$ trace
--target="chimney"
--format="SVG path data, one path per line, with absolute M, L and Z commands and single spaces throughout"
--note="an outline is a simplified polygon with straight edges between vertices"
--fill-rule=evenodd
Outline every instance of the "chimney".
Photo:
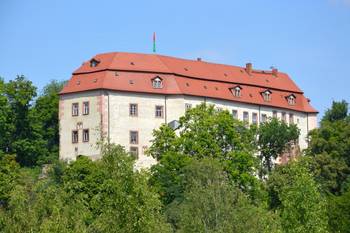
M 250 76 L 251 74 L 253 69 L 252 64 L 253 63 L 246 63 L 246 71 Z
M 201 61 L 203 60 L 199 57 L 198 56 L 197 61 Z
M 276 68 L 272 68 L 272 75 L 277 76 L 278 76 L 278 69 Z

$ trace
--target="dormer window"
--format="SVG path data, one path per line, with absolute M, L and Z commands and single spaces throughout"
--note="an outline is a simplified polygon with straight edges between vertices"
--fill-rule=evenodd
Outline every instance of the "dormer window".
M 262 92 L 262 95 L 265 102 L 270 102 L 271 100 L 271 96 L 272 92 L 269 90 L 264 90 L 266 91 Z
M 153 88 L 159 89 L 163 87 L 162 79 L 161 78 L 157 76 L 157 78 L 156 76 L 153 80 L 152 78 L 152 84 Z
M 289 105 L 295 105 L 296 103 L 296 96 L 294 94 L 290 94 L 292 95 L 287 96 L 287 100 Z
M 239 86 L 235 86 L 237 87 L 231 88 L 231 93 L 232 91 L 233 96 L 237 97 L 241 97 L 241 89 L 243 89 Z
M 95 67 L 101 62 L 97 60 L 93 58 L 93 59 L 90 60 L 90 67 Z

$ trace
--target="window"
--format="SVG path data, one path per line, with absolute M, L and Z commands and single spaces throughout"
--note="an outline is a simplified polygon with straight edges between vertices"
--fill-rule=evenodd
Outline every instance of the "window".
M 284 112 L 282 112 L 282 121 L 285 122 L 286 122 L 286 113 Z
M 157 77 L 152 80 L 152 84 L 153 88 L 155 88 L 159 89 L 163 87 L 162 83 L 162 79 L 159 77 Z
M 232 94 L 236 97 L 240 97 L 241 95 L 241 89 L 243 89 L 239 86 L 235 86 L 237 87 L 231 89 Z
M 273 118 L 277 118 L 277 111 L 273 111 Z
M 138 131 L 130 131 L 130 144 L 138 144 Z
M 289 113 L 289 122 L 290 124 L 294 124 L 294 115 L 291 113 Z
M 262 95 L 265 102 L 270 102 L 271 100 L 271 91 L 267 90 L 263 92 Z
M 130 146 L 130 154 L 136 159 L 138 159 L 138 147 L 136 147 L 132 146 L 131 148 Z
M 185 105 L 185 109 L 186 111 L 192 108 L 192 104 L 186 103 Z
M 287 97 L 288 103 L 290 105 L 295 105 L 296 103 L 296 97 L 292 94 Z
M 236 110 L 232 110 L 232 115 L 234 119 L 238 119 L 238 111 Z
M 257 124 L 258 120 L 257 119 L 257 115 L 258 117 L 257 113 L 252 113 L 252 122 L 253 124 Z
M 132 116 L 138 116 L 138 105 L 136 104 L 130 104 L 129 107 L 129 115 Z
M 87 101 L 85 102 L 83 102 L 83 115 L 88 115 L 89 113 L 89 102 Z
M 83 132 L 83 142 L 88 142 L 89 140 L 89 129 L 84 129 Z
M 243 111 L 243 121 L 247 123 L 249 123 L 249 113 L 245 111 L 244 113 Z
M 77 130 L 73 130 L 72 133 L 72 143 L 78 143 L 78 131 Z
M 261 122 L 266 122 L 267 120 L 267 115 L 266 114 L 262 114 L 261 117 Z
M 163 118 L 163 108 L 164 110 L 163 106 L 155 106 L 155 117 L 159 118 Z
M 72 116 L 78 116 L 79 114 L 79 103 L 73 103 L 72 106 Z
M 99 63 L 99 61 L 95 59 L 91 59 L 90 62 L 90 67 L 96 67 Z

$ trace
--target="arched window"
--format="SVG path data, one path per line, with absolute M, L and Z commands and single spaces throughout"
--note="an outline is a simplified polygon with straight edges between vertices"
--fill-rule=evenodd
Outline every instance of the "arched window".
M 296 103 L 296 96 L 294 94 L 290 94 L 292 95 L 287 96 L 287 100 L 289 105 L 295 105 Z
M 270 102 L 271 100 L 271 96 L 272 92 L 269 90 L 264 90 L 266 91 L 262 92 L 262 95 L 265 102 Z
M 232 91 L 233 96 L 238 97 L 242 96 L 241 95 L 241 89 L 243 89 L 239 86 L 235 86 L 237 87 L 231 88 L 231 93 Z
M 90 67 L 95 67 L 101 62 L 97 60 L 93 58 L 93 59 L 90 60 Z
M 161 78 L 157 76 L 157 78 L 156 76 L 153 80 L 152 78 L 152 84 L 153 88 L 155 88 L 159 89 L 163 87 L 162 79 Z

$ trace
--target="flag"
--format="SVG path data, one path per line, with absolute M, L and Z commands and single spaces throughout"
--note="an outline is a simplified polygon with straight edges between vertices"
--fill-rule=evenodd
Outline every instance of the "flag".
M 153 36 L 153 51 L 155 54 L 156 50 L 156 35 L 154 31 Z

